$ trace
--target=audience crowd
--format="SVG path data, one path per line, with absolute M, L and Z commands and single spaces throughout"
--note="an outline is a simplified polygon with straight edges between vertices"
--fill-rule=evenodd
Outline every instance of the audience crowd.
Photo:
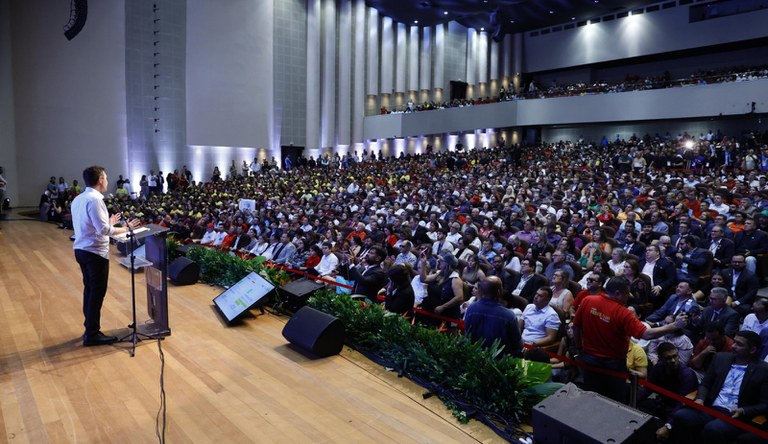
M 746 132 L 734 138 L 710 130 L 707 135 L 646 136 L 593 142 L 560 142 L 529 146 L 504 146 L 383 158 L 367 153 L 295 159 L 279 169 L 276 161 L 233 163 L 225 177 L 217 167 L 206 180 L 195 182 L 186 168 L 166 174 L 150 172 L 136 191 L 120 175 L 114 195 L 106 199 L 111 210 L 170 228 L 180 239 L 267 258 L 302 275 L 309 274 L 348 284 L 374 302 L 379 294 L 389 310 L 410 314 L 415 305 L 450 319 L 460 319 L 467 312 L 477 335 L 487 343 L 500 333 L 509 354 L 520 356 L 523 343 L 573 357 L 579 354 L 570 331 L 570 320 L 585 299 L 603 293 L 605 283 L 613 276 L 624 276 L 629 286 L 627 305 L 650 329 L 672 324 L 684 326 L 659 338 L 632 342 L 627 367 L 635 374 L 669 380 L 671 372 L 704 379 L 715 354 L 730 351 L 735 339 L 748 346 L 753 337 L 739 338 L 740 331 L 753 331 L 760 341 L 753 353 L 762 360 L 768 355 L 768 301 L 756 295 L 768 276 L 768 134 Z M 41 212 L 65 222 L 70 200 L 80 191 L 78 183 L 52 177 L 41 199 Z M 579 381 L 579 370 L 555 361 L 563 380 Z M 671 418 L 679 406 L 659 403 L 651 407 Z M 505 326 L 499 330 L 482 323 L 483 316 L 492 316 Z M 659 429 L 660 439 L 667 439 L 669 432 L 668 423 Z
M 420 104 L 409 102 L 401 109 L 390 110 L 385 107 L 380 108 L 380 114 L 403 113 L 479 105 L 504 101 L 561 97 L 614 93 L 713 84 L 719 83 L 749 81 L 768 77 L 768 66 L 761 66 L 745 67 L 736 67 L 704 70 L 700 70 L 684 78 L 673 79 L 668 71 L 656 76 L 648 76 L 628 75 L 620 82 L 612 82 L 601 80 L 594 82 L 584 81 L 566 84 L 561 84 L 556 81 L 545 84 L 532 80 L 517 92 L 501 87 L 498 93 L 495 97 L 460 99 L 442 102 L 427 101 Z

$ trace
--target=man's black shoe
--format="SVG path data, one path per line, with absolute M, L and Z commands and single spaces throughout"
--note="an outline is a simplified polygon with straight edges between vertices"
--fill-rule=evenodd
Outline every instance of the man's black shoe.
M 85 337 L 83 341 L 83 346 L 85 347 L 101 345 L 106 345 L 111 344 L 117 341 L 117 337 L 104 335 L 103 333 L 99 332 L 93 335 Z

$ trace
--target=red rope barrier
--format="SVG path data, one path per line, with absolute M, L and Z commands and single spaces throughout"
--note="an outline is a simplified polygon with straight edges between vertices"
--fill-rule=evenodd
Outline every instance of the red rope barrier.
M 748 423 L 739 420 L 706 406 L 699 404 L 692 400 L 643 379 L 638 379 L 639 384 L 669 398 L 721 420 L 768 441 L 768 432 L 760 429 Z M 628 380 L 629 374 L 590 366 L 567 357 L 545 351 L 548 356 L 581 368 L 594 372 L 617 378 Z M 347 289 L 353 291 L 354 287 L 317 276 L 308 275 L 305 270 L 296 270 L 273 262 L 273 266 L 292 273 L 299 274 L 311 279 Z M 419 308 L 414 308 L 414 313 L 434 318 L 442 321 L 456 324 L 463 334 L 465 330 L 465 324 L 463 320 L 444 316 Z M 524 344 L 524 348 L 531 349 L 538 348 L 529 344 Z M 238 252 L 238 256 L 243 257 L 248 256 Z M 217 248 L 208 246 L 202 245 L 209 248 Z

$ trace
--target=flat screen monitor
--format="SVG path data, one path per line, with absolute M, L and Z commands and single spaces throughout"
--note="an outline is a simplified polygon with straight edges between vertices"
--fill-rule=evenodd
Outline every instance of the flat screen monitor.
M 230 323 L 254 305 L 274 289 L 274 285 L 255 272 L 252 272 L 240 281 L 213 299 L 214 304 L 227 323 Z

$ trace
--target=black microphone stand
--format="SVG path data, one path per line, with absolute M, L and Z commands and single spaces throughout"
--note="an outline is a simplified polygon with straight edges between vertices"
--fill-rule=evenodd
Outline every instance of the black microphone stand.
M 116 341 L 122 343 L 127 342 L 131 344 L 130 357 L 134 357 L 137 343 L 143 340 L 138 336 L 141 336 L 146 339 L 155 339 L 154 337 L 141 333 L 137 332 L 136 307 L 135 271 L 135 254 L 134 254 L 136 246 L 135 241 L 135 234 L 130 223 L 126 220 L 126 225 L 128 229 L 128 233 L 126 237 L 129 239 L 130 268 L 131 272 L 131 291 L 132 313 L 132 323 L 127 327 L 132 330 L 129 334 Z M 119 212 L 122 216 L 122 211 Z

